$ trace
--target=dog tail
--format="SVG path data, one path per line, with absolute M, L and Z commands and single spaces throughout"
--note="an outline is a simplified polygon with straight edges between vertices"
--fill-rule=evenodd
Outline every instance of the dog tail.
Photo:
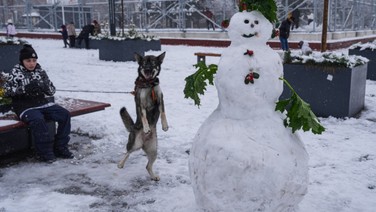
M 132 131 L 134 126 L 134 122 L 133 120 L 127 111 L 125 107 L 124 107 L 120 109 L 120 115 L 124 125 L 128 132 L 131 132 Z

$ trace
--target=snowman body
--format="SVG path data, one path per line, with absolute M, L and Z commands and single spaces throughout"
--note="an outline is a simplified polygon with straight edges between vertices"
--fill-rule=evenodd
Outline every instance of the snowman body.
M 237 12 L 231 19 L 228 30 L 231 44 L 222 54 L 215 79 L 215 84 L 218 91 L 219 104 L 216 110 L 210 115 L 197 132 L 192 146 L 189 164 L 191 179 L 196 201 L 199 207 L 206 211 L 220 212 L 243 211 L 268 211 L 272 212 L 287 211 L 295 211 L 298 204 L 303 198 L 307 190 L 308 180 L 308 156 L 302 143 L 297 135 L 291 133 L 291 130 L 284 127 L 282 114 L 274 110 L 276 101 L 282 92 L 283 85 L 280 79 L 283 69 L 280 57 L 266 43 L 271 34 L 272 25 L 260 12 Z M 246 84 L 245 79 L 249 73 L 259 73 L 259 78 L 250 83 Z

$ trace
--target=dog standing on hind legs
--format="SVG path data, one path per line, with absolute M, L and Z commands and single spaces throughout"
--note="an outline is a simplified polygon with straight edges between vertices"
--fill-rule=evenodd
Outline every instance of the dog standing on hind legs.
M 127 151 L 123 159 L 118 164 L 118 168 L 123 168 L 126 161 L 131 153 L 142 148 L 148 157 L 148 162 L 146 168 L 152 180 L 158 181 L 160 180 L 159 176 L 155 175 L 152 167 L 157 157 L 157 132 L 156 127 L 159 116 L 161 117 L 162 129 L 167 132 L 168 126 L 165 113 L 163 97 L 163 94 L 159 85 L 159 81 L 158 76 L 160 72 L 162 63 L 165 56 L 165 52 L 158 56 L 154 56 L 150 55 L 143 57 L 135 52 L 135 58 L 139 65 L 138 70 L 138 76 L 135 82 L 135 92 L 134 90 L 137 117 L 135 123 L 127 111 L 125 107 L 121 108 L 120 113 L 123 122 L 129 134 L 127 146 Z

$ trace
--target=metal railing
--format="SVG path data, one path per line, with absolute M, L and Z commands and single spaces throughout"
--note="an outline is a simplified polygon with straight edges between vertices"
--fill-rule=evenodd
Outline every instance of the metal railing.
M 214 24 L 217 28 L 221 28 L 221 22 L 230 18 L 237 10 L 238 0 L 231 0 L 215 1 L 208 0 L 204 1 L 192 0 L 123 0 L 124 6 L 124 14 L 121 14 L 121 0 L 117 0 L 115 9 L 116 27 L 120 28 L 120 23 L 123 23 L 126 28 L 133 23 L 138 28 L 146 31 L 150 30 L 169 29 L 180 31 L 206 29 L 207 19 Z M 34 3 L 37 1 L 25 0 L 0 0 L 0 24 L 5 25 L 8 19 L 12 19 L 17 28 L 23 28 L 30 31 L 47 30 L 58 30 L 62 24 L 72 21 L 76 24 L 76 28 L 80 28 L 94 19 L 98 20 L 104 27 L 108 27 L 108 1 L 102 0 L 51 0 L 49 4 Z M 373 30 L 376 28 L 376 0 L 331 0 L 329 8 L 329 17 L 328 30 L 333 32 L 336 31 Z M 277 0 L 278 12 L 279 21 L 299 10 L 298 25 L 294 30 L 312 32 L 321 31 L 322 25 L 323 1 L 317 0 Z M 204 8 L 208 8 L 214 13 L 214 18 L 210 19 L 203 14 Z M 122 17 L 125 21 L 121 22 Z

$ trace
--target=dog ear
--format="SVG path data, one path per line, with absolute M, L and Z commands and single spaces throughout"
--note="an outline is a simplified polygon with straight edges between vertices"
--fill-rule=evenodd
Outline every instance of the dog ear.
M 298 47 L 301 48 L 302 48 L 302 47 L 304 43 L 304 41 L 301 41 L 298 43 Z
M 137 62 L 140 63 L 142 61 L 143 57 L 136 52 L 135 51 L 134 55 Z
M 161 65 L 163 61 L 165 56 L 166 52 L 164 52 L 157 57 L 159 62 L 160 62 Z

